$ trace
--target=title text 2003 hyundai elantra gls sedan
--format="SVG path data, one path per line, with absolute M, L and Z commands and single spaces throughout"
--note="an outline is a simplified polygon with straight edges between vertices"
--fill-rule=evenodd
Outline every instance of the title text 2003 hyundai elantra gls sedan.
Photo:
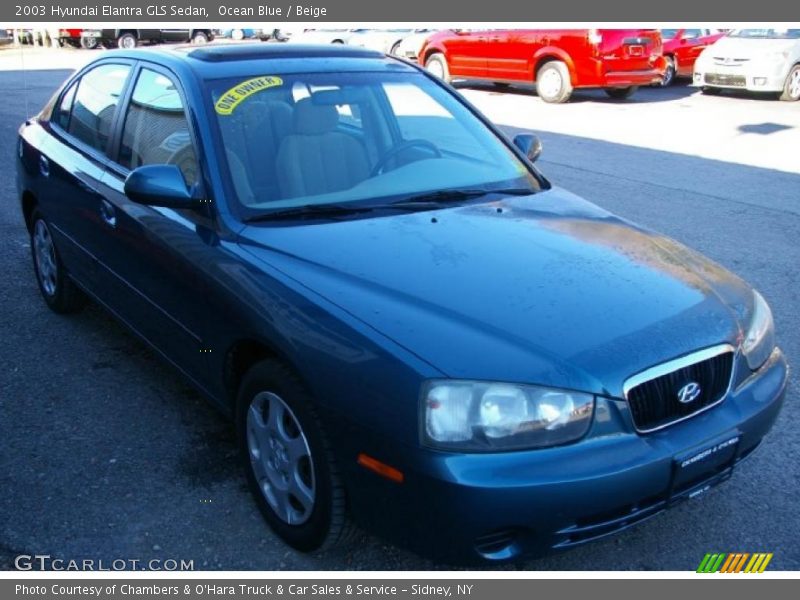
M 235 420 L 250 487 L 270 527 L 293 547 L 309 551 L 342 541 L 352 522 L 427 555 L 453 561 L 503 561 L 567 548 L 617 532 L 727 479 L 773 425 L 785 393 L 787 366 L 775 342 L 771 311 L 761 296 L 741 280 L 675 241 L 633 225 L 549 183 L 533 165 L 541 146 L 531 134 L 509 141 L 457 93 L 416 66 L 366 50 L 338 47 L 236 45 L 108 52 L 72 76 L 38 115 L 20 127 L 18 189 L 43 300 L 56 312 L 76 311 L 89 296 L 109 309 Z

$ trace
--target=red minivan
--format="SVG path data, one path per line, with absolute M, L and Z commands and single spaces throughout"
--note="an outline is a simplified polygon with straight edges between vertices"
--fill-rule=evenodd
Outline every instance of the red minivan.
M 666 65 L 660 31 L 652 29 L 607 29 L 509 30 L 493 29 L 489 30 L 448 30 L 430 36 L 419 54 L 419 62 L 434 74 L 447 81 L 453 78 L 488 80 L 502 84 L 519 83 L 535 83 L 540 97 L 546 102 L 559 103 L 567 101 L 575 88 L 603 88 L 611 98 L 627 98 L 640 86 L 661 82 Z

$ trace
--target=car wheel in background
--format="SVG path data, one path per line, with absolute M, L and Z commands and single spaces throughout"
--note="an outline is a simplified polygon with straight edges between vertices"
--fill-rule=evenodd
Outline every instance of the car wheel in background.
M 136 47 L 138 42 L 137 38 L 133 33 L 127 32 L 119 36 L 117 40 L 117 47 L 125 49 L 132 49 Z
M 443 54 L 437 52 L 430 55 L 425 62 L 425 66 L 426 70 L 436 77 L 448 83 L 451 81 L 448 64 Z
M 392 46 L 389 53 L 393 56 L 398 56 L 398 52 L 400 47 L 401 41 L 396 41 Z
M 202 31 L 197 31 L 192 35 L 191 42 L 193 44 L 205 44 L 209 41 L 208 37 L 206 33 Z
M 711 95 L 713 96 L 720 95 L 722 91 L 720 88 L 710 87 L 706 86 L 702 86 L 704 87 L 701 87 L 701 93 L 705 95 Z
M 97 48 L 99 44 L 97 38 L 91 37 L 81 37 L 80 43 L 80 47 L 85 49 L 89 49 L 89 50 Z
M 241 29 L 233 29 L 231 32 L 231 37 L 233 40 L 240 41 L 244 39 L 244 31 Z
M 573 89 L 568 69 L 563 61 L 553 60 L 546 63 L 540 67 L 536 75 L 536 86 L 538 96 L 544 101 L 548 103 L 565 103 L 571 96 Z
M 800 63 L 792 67 L 787 76 L 783 91 L 780 96 L 780 100 L 785 101 L 796 101 L 800 100 Z
M 676 59 L 671 56 L 667 56 L 666 59 L 667 64 L 665 72 L 660 85 L 664 87 L 671 86 L 674 82 L 677 71 L 677 66 Z
M 39 211 L 33 211 L 30 239 L 34 269 L 41 294 L 50 309 L 57 313 L 63 314 L 75 312 L 81 309 L 86 303 L 86 298 L 82 291 L 72 282 L 65 270 L 59 256 L 49 226 Z
M 275 533 L 291 546 L 303 552 L 331 548 L 349 538 L 353 530 L 346 514 L 345 492 L 312 398 L 297 375 L 287 366 L 277 361 L 265 360 L 252 367 L 244 377 L 238 394 L 236 416 L 238 439 L 249 486 L 264 517 Z
M 339 39 L 335 39 L 330 43 L 335 44 L 344 44 L 344 40 Z
M 630 97 L 638 90 L 638 86 L 628 86 L 630 87 L 618 88 L 605 88 L 604 90 L 606 94 L 610 97 L 614 99 L 625 99 Z

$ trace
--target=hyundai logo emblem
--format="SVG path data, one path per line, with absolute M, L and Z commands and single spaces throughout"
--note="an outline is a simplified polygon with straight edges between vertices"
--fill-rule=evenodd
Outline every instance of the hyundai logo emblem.
M 687 404 L 692 402 L 700 396 L 701 388 L 699 384 L 695 382 L 689 382 L 678 390 L 677 395 L 678 401 L 683 404 Z

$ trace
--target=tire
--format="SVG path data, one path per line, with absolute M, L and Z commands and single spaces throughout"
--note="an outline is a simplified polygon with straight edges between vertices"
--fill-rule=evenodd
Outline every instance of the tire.
M 800 63 L 791 68 L 788 74 L 784 85 L 784 89 L 779 98 L 782 101 L 787 101 L 791 102 L 800 100 Z
M 392 46 L 390 50 L 389 54 L 393 56 L 398 56 L 398 52 L 400 47 L 401 42 L 397 40 Z
M 340 39 L 339 39 L 332 40 L 331 44 L 344 44 L 344 41 Z
M 138 45 L 138 41 L 136 36 L 133 33 L 127 32 L 120 35 L 117 39 L 117 47 L 125 49 L 130 49 L 134 48 Z
M 244 31 L 241 29 L 233 29 L 231 32 L 231 39 L 235 40 L 236 41 L 240 41 L 244 39 Z
M 237 396 L 236 419 L 239 444 L 249 487 L 265 519 L 275 533 L 295 549 L 306 552 L 330 549 L 348 540 L 354 530 L 347 516 L 345 493 L 332 453 L 312 398 L 299 378 L 289 367 L 277 361 L 265 360 L 253 366 L 244 377 Z M 271 426 L 270 415 L 284 415 L 277 425 Z M 287 481 L 295 480 L 295 494 L 288 487 Z M 299 499 L 301 494 L 305 496 L 305 505 Z M 295 451 L 300 458 L 291 457 Z
M 87 298 L 69 277 L 62 263 L 50 231 L 50 227 L 39 211 L 34 211 L 31 218 L 31 228 L 30 241 L 33 264 L 37 282 L 43 298 L 50 309 L 59 314 L 67 314 L 77 312 L 86 304 Z
M 209 42 L 208 36 L 205 32 L 201 31 L 196 31 L 193 35 L 191 39 L 191 44 L 205 44 Z
M 667 67 L 665 71 L 664 75 L 660 83 L 661 87 L 667 87 L 671 86 L 674 82 L 677 74 L 677 66 L 676 59 L 672 56 L 667 56 L 666 59 L 667 63 Z
M 80 43 L 80 47 L 89 50 L 96 49 L 99 44 L 97 38 L 81 37 Z
M 709 95 L 714 96 L 720 95 L 722 93 L 722 89 L 713 87 L 712 87 L 705 86 L 701 87 L 701 93 L 705 95 Z
M 638 86 L 630 86 L 623 88 L 605 88 L 604 91 L 610 98 L 619 100 L 626 99 L 630 97 L 638 90 Z
M 444 81 L 450 84 L 451 80 L 449 72 L 449 67 L 443 54 L 437 52 L 430 55 L 425 62 L 425 67 L 431 74 Z
M 536 81 L 537 93 L 544 102 L 557 104 L 568 101 L 573 91 L 569 72 L 565 63 L 557 60 L 552 60 L 541 66 L 537 72 L 536 77 Z

